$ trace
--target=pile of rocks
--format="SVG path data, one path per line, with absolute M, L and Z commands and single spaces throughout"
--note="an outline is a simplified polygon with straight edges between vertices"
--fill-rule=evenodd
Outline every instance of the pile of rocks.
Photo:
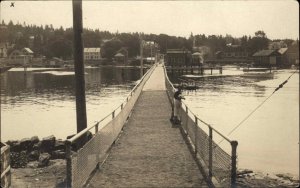
M 65 146 L 64 141 L 60 139 L 56 140 L 55 136 L 51 135 L 51 136 L 46 137 L 41 140 L 36 136 L 35 136 L 31 138 L 25 138 L 21 140 L 17 141 L 16 140 L 12 141 L 8 141 L 6 142 L 10 147 L 11 168 L 22 168 L 26 167 L 27 163 L 33 161 L 38 161 L 38 167 L 44 167 L 48 165 L 51 158 L 52 159 L 65 159 Z

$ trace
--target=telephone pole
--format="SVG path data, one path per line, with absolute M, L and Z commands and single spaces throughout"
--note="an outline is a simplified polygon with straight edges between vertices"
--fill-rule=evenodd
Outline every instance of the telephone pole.
M 83 51 L 82 34 L 83 30 L 82 19 L 82 0 L 74 0 L 72 1 L 73 9 L 73 21 L 74 43 L 74 65 L 75 73 L 76 95 L 76 107 L 77 129 L 77 133 L 78 133 L 87 127 L 86 105 L 85 92 L 85 83 L 84 72 Z

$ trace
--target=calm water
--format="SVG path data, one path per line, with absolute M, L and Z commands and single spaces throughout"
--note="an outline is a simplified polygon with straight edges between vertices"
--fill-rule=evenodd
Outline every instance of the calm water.
M 76 133 L 75 89 L 74 72 L 59 69 L 55 70 L 28 69 L 26 73 L 21 69 L 15 68 L 1 75 L 1 140 L 4 141 L 11 139 L 20 139 L 37 135 L 41 138 L 54 134 L 57 138 L 65 139 L 67 135 Z M 123 102 L 131 89 L 134 87 L 135 83 L 139 78 L 139 69 L 132 68 L 110 67 L 96 68 L 85 69 L 87 112 L 88 126 L 92 126 L 95 122 L 100 120 Z
M 278 91 L 246 121 L 230 135 L 228 137 L 239 142 L 238 149 L 238 162 L 239 168 L 248 168 L 261 171 L 274 173 L 278 172 L 291 173 L 298 176 L 299 168 L 299 73 L 295 73 L 290 79 L 286 85 Z M 274 72 L 274 78 L 250 77 L 240 77 L 243 72 L 234 68 L 228 68 L 223 71 L 223 75 L 231 75 L 226 77 L 217 77 L 209 79 L 203 79 L 198 82 L 201 88 L 193 92 L 183 92 L 186 97 L 186 102 L 195 114 L 207 123 L 211 124 L 218 130 L 226 135 L 248 115 L 253 110 L 273 92 L 275 88 L 292 74 L 292 70 L 285 70 Z M 226 143 L 224 140 L 220 146 L 227 148 Z M 174 75 L 171 80 L 177 82 Z

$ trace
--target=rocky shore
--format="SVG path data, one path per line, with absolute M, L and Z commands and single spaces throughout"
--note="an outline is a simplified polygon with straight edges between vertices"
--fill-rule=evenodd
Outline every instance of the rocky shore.
M 60 159 L 65 159 L 65 145 L 64 141 L 60 139 L 56 140 L 55 136 L 51 135 L 52 136 L 46 137 L 41 140 L 36 136 L 29 138 L 25 138 L 21 140 L 12 140 L 5 142 L 10 146 L 10 150 L 11 168 L 25 168 L 28 164 L 30 162 L 36 161 L 37 167 L 44 167 L 49 165 L 49 160 Z
M 54 138 L 56 137 L 52 135 L 40 140 L 37 136 L 31 138 L 27 138 L 17 141 L 9 141 L 5 142 L 10 146 L 11 167 L 12 187 L 65 187 L 66 170 L 65 153 L 65 145 L 63 140 Z M 295 177 L 289 174 L 270 174 L 244 169 L 240 169 L 237 174 L 237 187 L 243 188 L 262 187 L 299 187 L 299 180 Z M 75 144 L 72 150 L 76 149 Z

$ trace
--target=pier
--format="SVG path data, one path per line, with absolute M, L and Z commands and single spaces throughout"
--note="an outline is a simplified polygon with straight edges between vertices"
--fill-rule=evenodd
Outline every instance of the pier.
M 169 121 L 172 111 L 172 100 L 174 89 L 172 84 L 168 79 L 165 67 L 161 64 L 151 67 L 129 94 L 125 101 L 111 113 L 94 125 L 83 130 L 73 137 L 66 140 L 67 182 L 67 187 L 175 187 L 207 187 L 222 186 L 229 187 L 235 185 L 236 169 L 236 153 L 237 141 L 231 141 L 212 127 L 195 116 L 184 103 L 180 111 L 181 125 L 175 126 Z M 72 146 L 89 131 L 94 131 L 94 135 L 83 147 L 78 150 L 74 151 Z M 215 143 L 213 135 L 221 136 L 228 145 L 232 148 L 230 153 L 226 152 Z M 205 127 L 201 129 L 200 125 Z M 206 127 L 207 131 L 203 131 Z

